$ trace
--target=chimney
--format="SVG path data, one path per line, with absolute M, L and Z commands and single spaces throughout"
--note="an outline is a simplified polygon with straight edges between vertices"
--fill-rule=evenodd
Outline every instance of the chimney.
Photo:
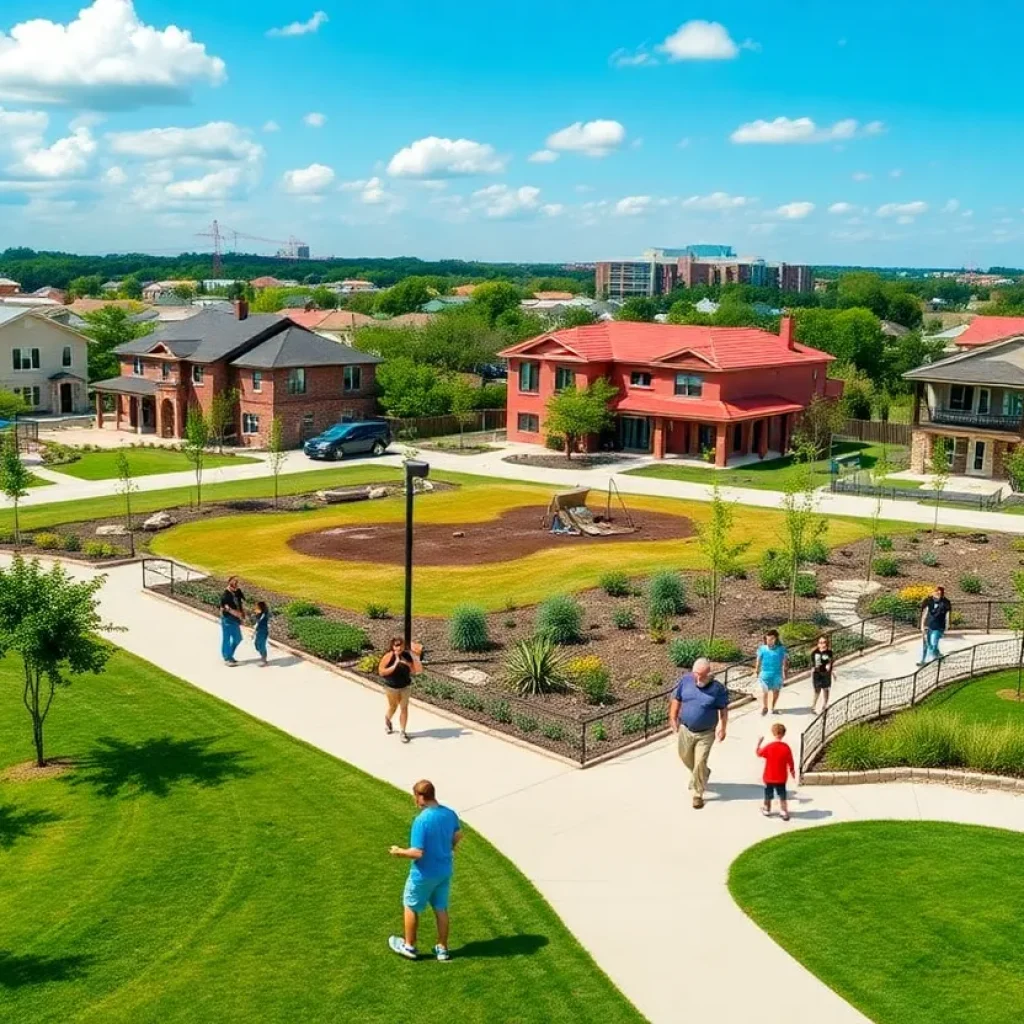
M 795 350 L 795 345 L 792 333 L 792 319 L 790 315 L 785 315 L 781 318 L 780 327 L 780 338 L 788 350 Z
M 249 312 L 249 305 L 247 299 L 241 298 L 235 301 L 236 318 L 240 321 L 247 319 Z

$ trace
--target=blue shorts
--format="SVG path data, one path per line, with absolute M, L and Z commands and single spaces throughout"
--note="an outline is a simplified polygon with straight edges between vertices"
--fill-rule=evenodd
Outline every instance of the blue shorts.
M 787 792 L 785 783 L 764 783 L 764 800 L 766 804 L 771 802 L 773 795 L 777 795 L 780 800 L 784 802 L 787 800 Z
M 762 676 L 759 680 L 761 686 L 765 689 L 771 691 L 780 691 L 783 685 L 783 680 L 781 676 L 775 677 L 768 677 Z
M 417 913 L 422 913 L 429 905 L 436 911 L 447 911 L 449 902 L 451 875 L 441 878 L 414 878 L 411 874 L 407 880 L 403 894 L 403 905 Z

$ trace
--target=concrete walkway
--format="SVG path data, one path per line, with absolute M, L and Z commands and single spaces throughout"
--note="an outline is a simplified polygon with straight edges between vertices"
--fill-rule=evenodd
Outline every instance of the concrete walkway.
M 763 838 L 803 826 L 871 818 L 928 819 L 970 822 L 1024 830 L 1024 800 L 1007 793 L 977 793 L 936 786 L 905 784 L 809 789 L 794 800 L 792 823 L 760 817 L 760 764 L 753 747 L 767 724 L 751 705 L 733 714 L 727 739 L 712 752 L 713 781 L 706 809 L 691 809 L 684 774 L 669 739 L 584 772 L 415 706 L 411 714 L 411 745 L 383 735 L 383 697 L 352 681 L 278 651 L 270 668 L 259 669 L 247 634 L 240 668 L 228 669 L 219 662 L 219 625 L 186 609 L 140 593 L 140 569 L 133 565 L 111 570 L 101 596 L 104 617 L 127 628 L 114 641 L 198 687 L 404 790 L 420 777 L 432 778 L 441 796 L 522 869 L 611 978 L 654 1024 L 703 1019 L 738 1021 L 756 1017 L 760 1024 L 852 1024 L 866 1019 L 780 949 L 736 908 L 725 886 L 728 866 L 741 851 Z M 875 679 L 904 673 L 917 658 L 917 641 L 838 666 L 836 695 Z M 809 683 L 787 688 L 780 703 L 794 748 L 808 719 Z M 399 922 L 399 892 L 395 892 L 395 920 L 380 922 L 381 942 Z M 948 649 L 987 638 L 950 636 Z M 453 918 L 457 946 L 459 886 L 456 879 Z M 74 566 L 71 572 L 82 577 L 92 570 Z

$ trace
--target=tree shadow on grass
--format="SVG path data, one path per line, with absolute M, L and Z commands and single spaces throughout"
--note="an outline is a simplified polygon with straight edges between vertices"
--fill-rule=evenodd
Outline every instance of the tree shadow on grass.
M 548 938 L 540 935 L 526 934 L 522 935 L 497 936 L 487 940 L 471 941 L 452 951 L 453 955 L 462 958 L 511 958 L 535 954 L 550 943 Z
M 74 955 L 51 957 L 31 954 L 20 956 L 0 948 L 0 989 L 16 989 L 33 985 L 74 980 L 83 976 L 91 958 L 83 955 Z
M 211 748 L 223 737 L 205 737 L 182 739 L 164 736 L 133 743 L 110 737 L 100 737 L 97 745 L 79 763 L 78 771 L 69 778 L 72 785 L 88 785 L 101 796 L 114 797 L 126 792 L 167 797 L 175 784 L 191 783 L 205 788 L 218 786 L 229 780 L 247 777 L 253 773 L 245 762 L 247 756 L 238 750 L 216 750 Z
M 16 841 L 29 835 L 42 826 L 60 820 L 60 816 L 51 811 L 39 809 L 23 810 L 12 804 L 2 804 L 0 808 L 0 850 L 10 849 Z

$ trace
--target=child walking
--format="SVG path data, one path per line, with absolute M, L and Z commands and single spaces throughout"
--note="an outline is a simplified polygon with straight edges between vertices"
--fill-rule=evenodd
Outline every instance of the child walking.
M 788 655 L 786 649 L 782 644 L 777 630 L 771 629 L 764 634 L 764 641 L 759 647 L 756 653 L 755 673 L 759 681 L 762 693 L 762 703 L 761 716 L 769 714 L 769 703 L 772 714 L 779 714 L 776 707 L 780 692 L 786 680 L 788 672 Z
M 256 608 L 257 614 L 255 620 L 254 645 L 261 660 L 261 667 L 266 667 L 268 663 L 268 644 L 270 611 L 266 602 L 261 600 L 256 602 Z
M 814 697 L 812 705 L 812 712 L 817 712 L 820 697 L 822 711 L 828 705 L 833 678 L 834 666 L 834 655 L 829 645 L 828 636 L 822 635 L 817 638 L 816 645 L 811 654 L 812 672 L 812 678 Z
M 783 739 L 786 733 L 786 726 L 780 722 L 772 724 L 771 731 L 774 739 L 765 745 L 764 737 L 759 738 L 755 752 L 766 761 L 763 774 L 764 790 L 764 803 L 760 811 L 766 817 L 770 816 L 773 795 L 778 795 L 780 801 L 781 817 L 783 821 L 789 821 L 786 784 L 787 777 L 796 777 L 794 761 L 791 748 Z

